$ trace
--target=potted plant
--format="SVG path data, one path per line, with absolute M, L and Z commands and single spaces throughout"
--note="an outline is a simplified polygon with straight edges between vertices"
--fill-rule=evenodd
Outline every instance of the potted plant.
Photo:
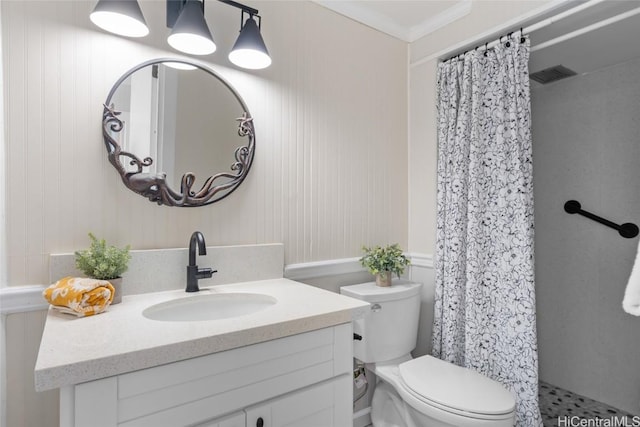
M 111 304 L 121 303 L 122 295 L 122 279 L 121 275 L 128 269 L 128 263 L 131 257 L 129 253 L 130 246 L 121 249 L 114 246 L 107 246 L 105 239 L 98 240 L 92 233 L 88 233 L 91 243 L 90 248 L 75 252 L 75 260 L 76 268 L 82 272 L 87 276 L 92 278 L 109 281 L 113 286 L 115 290 L 114 298 Z
M 376 276 L 376 285 L 381 286 L 391 286 L 391 277 L 392 273 L 400 277 L 404 272 L 405 267 L 411 262 L 406 258 L 398 244 L 393 244 L 382 247 L 378 246 L 369 248 L 363 246 L 364 255 L 360 260 L 363 267 L 367 268 L 370 273 Z

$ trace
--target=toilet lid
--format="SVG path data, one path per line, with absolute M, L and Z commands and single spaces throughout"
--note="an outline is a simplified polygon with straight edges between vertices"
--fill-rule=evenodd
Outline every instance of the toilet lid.
M 507 414 L 513 412 L 515 405 L 514 396 L 499 383 L 472 370 L 463 368 L 430 356 L 422 356 L 422 357 L 399 364 L 400 375 L 405 385 L 412 391 L 424 399 L 455 410 L 476 414 L 491 415 Z

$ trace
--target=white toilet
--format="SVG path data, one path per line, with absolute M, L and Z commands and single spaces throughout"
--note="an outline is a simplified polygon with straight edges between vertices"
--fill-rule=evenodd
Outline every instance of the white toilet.
M 429 356 L 412 359 L 410 352 L 416 345 L 419 316 L 421 284 L 397 280 L 391 287 L 377 287 L 374 282 L 342 287 L 341 294 L 369 302 L 371 306 L 365 317 L 354 322 L 354 333 L 360 335 L 363 339 L 354 341 L 354 356 L 368 365 L 378 378 L 371 407 L 371 416 L 374 427 L 441 427 L 445 426 L 466 427 L 488 426 L 495 427 L 513 427 L 515 415 L 515 398 L 499 383 L 475 372 Z

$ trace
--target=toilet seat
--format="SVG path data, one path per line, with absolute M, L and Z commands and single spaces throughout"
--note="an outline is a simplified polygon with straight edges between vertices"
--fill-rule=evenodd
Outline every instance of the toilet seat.
M 475 372 L 429 356 L 424 356 L 406 361 L 394 366 L 390 363 L 377 365 L 375 371 L 382 379 L 391 383 L 407 403 L 419 412 L 431 415 L 434 411 L 447 413 L 454 417 L 462 417 L 470 420 L 487 421 L 494 421 L 511 419 L 515 410 L 515 399 L 504 387 L 497 382 Z

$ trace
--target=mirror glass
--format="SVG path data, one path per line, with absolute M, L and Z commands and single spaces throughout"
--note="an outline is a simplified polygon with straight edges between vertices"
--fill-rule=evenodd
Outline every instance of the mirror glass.
M 107 100 L 103 124 L 105 141 L 111 162 L 119 171 L 126 186 L 158 203 L 176 206 L 198 206 L 211 203 L 227 196 L 241 183 L 249 169 L 253 156 L 253 125 L 245 104 L 231 86 L 208 68 L 179 60 L 156 60 L 142 64 L 126 73 L 114 86 Z

